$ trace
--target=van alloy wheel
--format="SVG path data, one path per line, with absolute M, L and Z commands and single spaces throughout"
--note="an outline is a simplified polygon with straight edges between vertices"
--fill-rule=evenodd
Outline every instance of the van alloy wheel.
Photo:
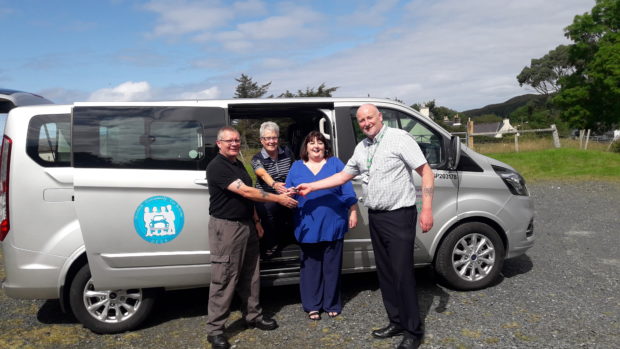
M 458 276 L 467 281 L 477 281 L 485 278 L 493 268 L 495 264 L 495 249 L 493 243 L 483 235 L 477 233 L 473 233 L 465 236 L 456 243 L 452 253 L 452 265 Z
M 143 295 L 141 289 L 117 290 L 110 290 L 96 291 L 91 278 L 84 287 L 83 296 L 83 302 L 89 314 L 98 320 L 108 323 L 119 323 L 127 320 L 133 316 L 139 310 L 142 305 Z
M 77 273 L 71 282 L 69 296 L 70 305 L 74 315 L 85 327 L 97 333 L 118 333 L 128 331 L 137 327 L 147 318 L 153 307 L 155 299 L 155 291 L 150 289 L 95 290 L 88 264 L 85 264 Z
M 498 276 L 503 265 L 505 254 L 505 247 L 498 233 L 489 225 L 479 222 L 467 222 L 450 231 L 437 250 L 435 261 L 435 270 L 445 284 L 451 288 L 463 290 L 474 290 L 489 286 Z

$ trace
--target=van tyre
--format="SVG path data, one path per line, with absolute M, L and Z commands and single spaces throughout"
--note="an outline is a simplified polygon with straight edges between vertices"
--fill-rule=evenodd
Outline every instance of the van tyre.
M 92 282 L 91 273 L 87 263 L 76 274 L 70 286 L 70 292 L 69 299 L 71 308 L 76 318 L 87 328 L 94 332 L 104 334 L 125 332 L 134 329 L 145 320 L 153 308 L 155 297 L 153 290 L 139 289 L 95 290 Z
M 447 286 L 461 290 L 473 290 L 487 287 L 496 279 L 503 266 L 505 251 L 504 244 L 496 231 L 488 225 L 480 222 L 470 222 L 461 225 L 451 231 L 441 244 L 439 248 L 435 262 L 435 270 Z

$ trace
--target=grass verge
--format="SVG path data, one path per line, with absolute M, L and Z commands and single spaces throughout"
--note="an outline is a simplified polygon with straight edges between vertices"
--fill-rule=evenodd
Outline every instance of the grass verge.
M 486 155 L 506 163 L 518 170 L 528 182 L 540 180 L 553 180 L 557 179 L 578 181 L 585 180 L 595 180 L 620 181 L 620 154 L 594 150 L 585 150 L 565 148 L 513 153 L 490 153 Z

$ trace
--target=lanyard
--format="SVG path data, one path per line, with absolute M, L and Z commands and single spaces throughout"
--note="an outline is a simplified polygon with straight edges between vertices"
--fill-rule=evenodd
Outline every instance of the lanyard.
M 374 150 L 371 155 L 370 149 L 368 150 L 367 159 L 367 168 L 369 173 L 370 171 L 371 165 L 380 143 L 386 131 L 385 129 L 382 129 L 381 135 L 377 138 L 376 137 L 376 142 L 373 143 L 374 147 Z

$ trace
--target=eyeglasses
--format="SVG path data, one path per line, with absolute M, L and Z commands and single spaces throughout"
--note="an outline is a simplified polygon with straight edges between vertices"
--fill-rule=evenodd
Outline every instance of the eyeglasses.
M 240 139 L 231 139 L 225 140 L 221 139 L 218 141 L 223 142 L 229 144 L 239 144 L 241 143 Z
M 278 137 L 259 137 L 263 140 L 268 141 L 276 141 L 280 138 Z

